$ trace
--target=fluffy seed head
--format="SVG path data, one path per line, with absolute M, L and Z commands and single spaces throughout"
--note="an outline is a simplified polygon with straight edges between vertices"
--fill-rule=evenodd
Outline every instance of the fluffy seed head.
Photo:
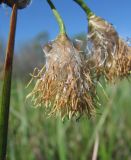
M 125 41 L 120 38 L 119 37 L 119 42 L 118 47 L 117 54 L 114 58 L 112 62 L 111 68 L 107 70 L 107 71 L 106 75 L 108 79 L 112 81 L 113 79 L 126 77 L 131 74 L 131 50 L 129 46 L 127 45 Z
M 89 33 L 87 38 L 88 43 L 87 48 L 89 48 L 88 51 L 89 56 L 91 56 L 91 58 L 93 65 L 99 66 L 110 67 L 111 64 L 110 63 L 114 57 L 115 56 L 118 44 L 118 35 L 113 26 L 103 19 L 97 16 L 93 15 L 92 15 L 89 20 Z
M 93 97 L 96 97 L 95 87 L 91 79 L 90 72 L 88 68 L 86 68 L 85 62 L 81 53 L 74 47 L 72 43 L 66 35 L 60 35 L 57 39 L 45 45 L 43 49 L 46 56 L 46 63 L 45 68 L 40 71 L 37 77 L 37 81 L 35 86 L 33 90 L 29 95 L 28 97 L 33 97 L 32 101 L 33 99 L 34 105 L 38 106 L 44 104 L 49 112 L 49 115 L 53 115 L 60 114 L 63 119 L 66 115 L 70 118 L 74 116 L 78 117 L 84 113 L 86 113 L 89 117 L 93 114 L 95 109 L 94 104 L 95 98 Z
M 96 76 L 99 77 L 99 76 L 104 74 L 108 80 L 112 80 L 118 77 L 118 78 L 126 76 L 130 73 L 130 68 L 131 62 L 129 57 L 130 53 L 128 45 L 120 38 L 119 37 L 118 33 L 117 33 L 112 25 L 103 19 L 97 16 L 93 15 L 89 18 L 89 32 L 87 40 L 87 50 L 88 66 L 89 64 L 91 68 L 95 68 Z

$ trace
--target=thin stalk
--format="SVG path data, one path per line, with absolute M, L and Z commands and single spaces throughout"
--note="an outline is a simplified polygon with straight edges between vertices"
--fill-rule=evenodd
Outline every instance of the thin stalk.
M 66 32 L 64 23 L 60 15 L 54 5 L 51 1 L 52 0 L 47 0 L 48 3 L 57 21 L 59 26 L 60 31 L 60 35 L 67 33 Z
M 92 160 L 97 160 L 98 155 L 99 141 L 99 133 L 96 133 L 96 136 L 93 150 Z
M 10 99 L 11 87 L 11 85 L 12 69 L 13 55 L 14 51 L 15 37 L 16 28 L 17 16 L 17 5 L 16 3 L 13 5 L 12 12 L 10 26 L 10 30 L 8 43 L 6 52 L 6 56 L 4 70 L 4 75 L 2 91 L 0 110 L 0 160 L 5 160 L 6 158 L 7 139 L 8 132 L 8 128 L 9 112 Z
M 83 0 L 74 0 L 85 12 L 87 14 L 88 18 L 94 14 L 91 10 Z

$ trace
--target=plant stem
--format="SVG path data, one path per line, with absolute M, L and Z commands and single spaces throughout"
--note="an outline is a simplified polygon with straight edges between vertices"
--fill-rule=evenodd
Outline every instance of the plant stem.
M 99 141 L 99 133 L 97 131 L 96 136 L 94 146 L 92 158 L 92 160 L 97 160 L 98 155 Z
M 64 23 L 60 15 L 54 5 L 51 1 L 52 0 L 47 0 L 48 3 L 50 7 L 51 8 L 54 15 L 59 25 L 60 33 L 60 35 L 63 34 L 67 33 L 66 32 Z
M 94 14 L 91 10 L 83 0 L 74 0 L 85 12 L 87 15 L 89 20 L 90 16 L 92 16 Z
M 6 56 L 4 70 L 4 78 L 2 92 L 0 110 L 0 160 L 5 160 L 6 156 L 7 141 L 8 129 L 9 111 L 10 99 L 11 89 L 11 85 L 12 69 L 13 55 L 14 51 L 15 37 L 16 28 L 17 16 L 17 5 L 16 3 L 13 5 L 12 12 L 10 26 L 10 30 L 8 43 L 6 52 Z

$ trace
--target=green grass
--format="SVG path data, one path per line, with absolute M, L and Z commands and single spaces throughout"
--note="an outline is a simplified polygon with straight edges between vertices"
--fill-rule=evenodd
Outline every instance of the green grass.
M 90 160 L 92 155 L 92 150 L 95 138 L 96 133 L 99 133 L 100 142 L 99 145 L 98 156 L 100 160 L 131 160 L 131 142 L 130 144 L 131 136 L 131 122 L 130 118 L 131 114 L 131 84 L 126 79 L 117 85 L 107 86 L 106 91 L 109 97 L 109 101 L 99 87 L 98 88 L 100 99 L 102 105 L 97 110 L 98 113 L 96 117 L 90 120 L 83 116 L 78 122 L 66 120 L 63 124 L 59 118 L 48 118 L 45 114 L 44 107 L 38 108 L 33 107 L 30 102 L 26 102 L 25 98 L 27 94 L 32 88 L 25 89 L 25 85 L 20 81 L 15 81 L 12 86 L 11 106 L 10 111 L 9 131 L 8 144 L 8 153 L 7 160 Z

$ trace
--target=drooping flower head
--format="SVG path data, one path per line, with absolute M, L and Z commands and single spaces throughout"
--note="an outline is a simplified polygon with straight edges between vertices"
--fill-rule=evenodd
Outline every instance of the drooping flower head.
M 130 59 L 128 58 L 129 54 L 128 46 L 119 36 L 112 24 L 108 23 L 107 21 L 102 18 L 95 15 L 85 3 L 83 0 L 73 0 L 80 5 L 86 13 L 88 17 L 88 25 L 87 46 L 86 50 L 87 56 L 87 61 L 91 68 L 94 68 L 97 77 L 104 74 L 105 75 L 107 79 L 113 79 L 117 77 L 128 75 L 130 71 Z M 125 61 L 128 61 L 128 65 L 126 65 Z M 122 69 L 124 66 L 124 72 L 123 69 Z
M 125 41 L 121 39 L 116 31 L 112 25 L 105 20 L 100 17 L 93 15 L 89 17 L 89 28 L 87 40 L 87 45 L 89 56 L 88 54 L 89 58 L 90 64 L 94 67 L 97 73 L 97 77 L 100 74 L 104 74 L 107 79 L 112 81 L 113 80 L 117 78 L 125 77 L 125 76 L 129 75 L 129 74 L 131 70 L 131 62 L 129 57 L 130 53 L 129 47 Z
M 42 48 L 46 56 L 46 63 L 45 67 L 41 70 L 39 71 L 36 84 L 33 90 L 29 95 L 28 97 L 32 97 L 32 101 L 34 102 L 34 105 L 38 106 L 45 105 L 46 108 L 50 116 L 51 115 L 55 115 L 60 114 L 63 119 L 66 115 L 69 118 L 74 117 L 72 116 L 78 117 L 84 113 L 85 113 L 89 116 L 90 116 L 94 113 L 95 109 L 95 105 L 96 95 L 95 86 L 91 78 L 90 71 L 86 66 L 85 63 L 83 55 L 76 49 L 71 41 L 66 34 L 65 31 L 64 27 L 61 28 L 63 28 L 58 36 L 55 40 L 50 42 Z M 51 6 L 55 11 L 56 15 L 56 11 L 51 1 L 48 1 Z
M 111 62 L 115 56 L 118 48 L 118 35 L 113 26 L 109 23 L 100 17 L 97 16 L 93 14 L 93 15 L 89 17 L 89 26 L 87 40 L 88 42 L 87 47 L 88 47 L 92 48 L 88 50 L 91 52 L 91 59 L 94 61 L 95 65 L 105 67 L 109 67 L 111 66 Z

